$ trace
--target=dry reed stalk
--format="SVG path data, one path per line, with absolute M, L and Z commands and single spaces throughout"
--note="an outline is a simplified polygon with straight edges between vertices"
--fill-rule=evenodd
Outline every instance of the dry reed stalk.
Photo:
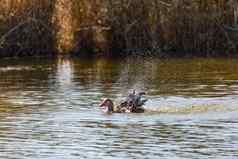
M 148 54 L 152 53 L 159 55 L 163 52 L 168 52 L 175 56 L 203 56 L 226 55 L 231 52 L 236 53 L 238 44 L 237 40 L 238 2 L 235 0 L 79 0 L 54 0 L 50 1 L 46 0 L 0 0 L 0 36 L 5 39 L 3 47 L 8 50 L 9 46 L 14 46 L 12 51 L 23 50 L 29 47 L 31 51 L 38 50 L 37 47 L 50 49 L 57 48 L 59 52 L 69 52 L 73 51 L 83 53 L 86 49 L 86 54 L 90 54 L 93 52 L 110 52 L 107 50 L 112 50 L 112 54 L 123 52 L 141 54 Z M 37 21 L 24 23 L 30 17 Z M 13 33 L 11 31 L 11 30 L 17 27 Z M 32 43 L 33 39 L 38 44 Z M 10 30 L 11 33 L 6 37 Z M 22 26 L 18 24 L 25 23 Z M 45 29 L 49 28 L 50 32 Z M 18 44 L 22 45 L 19 48 Z

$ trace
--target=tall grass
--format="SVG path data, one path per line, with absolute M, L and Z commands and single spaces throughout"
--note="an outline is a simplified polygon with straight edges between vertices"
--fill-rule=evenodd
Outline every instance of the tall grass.
M 174 56 L 220 56 L 237 54 L 238 38 L 238 31 L 237 27 L 238 19 L 238 2 L 235 0 L 79 0 L 0 0 L 0 45 L 1 56 L 5 53 L 24 54 L 47 53 L 55 51 L 63 53 L 76 53 L 89 55 L 102 53 L 103 55 L 132 54 Z
M 0 45 L 1 55 L 6 56 L 26 56 L 46 54 L 51 54 L 55 51 L 53 51 L 55 40 L 54 33 L 54 29 L 51 21 L 53 13 L 54 4 L 54 0 L 49 1 L 47 0 L 0 0 Z
M 194 56 L 225 55 L 230 52 L 237 52 L 237 39 L 233 39 L 225 29 L 224 26 L 231 26 L 238 23 L 236 13 L 238 6 L 235 1 L 219 0 L 152 0 L 146 1 L 142 0 L 132 1 L 125 1 L 121 0 L 120 3 L 112 2 L 112 17 L 109 19 L 114 19 L 111 25 L 116 47 L 123 48 L 133 52 L 138 49 L 141 53 L 141 50 L 145 49 L 161 54 L 161 52 L 168 52 L 173 55 L 180 56 L 189 55 Z M 120 45 L 115 41 L 120 41 Z

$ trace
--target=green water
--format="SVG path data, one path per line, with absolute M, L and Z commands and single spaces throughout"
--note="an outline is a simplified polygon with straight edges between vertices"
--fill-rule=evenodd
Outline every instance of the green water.
M 191 159 L 204 158 L 228 159 L 238 158 L 238 104 L 237 100 L 238 94 L 238 60 L 230 59 L 180 59 L 162 60 L 149 58 L 145 59 L 130 58 L 117 60 L 101 59 L 90 60 L 70 59 L 22 59 L 0 60 L 0 158 L 9 159 L 49 159 L 108 158 L 147 158 L 182 159 L 186 158 Z M 109 97 L 116 101 L 124 97 L 133 89 L 146 91 L 149 100 L 146 104 L 146 113 L 140 114 L 116 114 L 108 115 L 103 113 L 98 106 L 102 97 Z

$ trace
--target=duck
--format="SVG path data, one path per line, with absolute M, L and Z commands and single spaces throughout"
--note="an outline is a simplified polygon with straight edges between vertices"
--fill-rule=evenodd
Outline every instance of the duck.
M 144 110 L 143 105 L 146 103 L 147 99 L 142 99 L 142 96 L 146 94 L 147 93 L 143 92 L 136 93 L 135 90 L 127 96 L 127 98 L 118 105 L 115 105 L 113 101 L 112 100 L 108 98 L 104 98 L 100 104 L 99 106 L 102 108 L 105 113 L 143 113 L 145 112 L 145 108 Z

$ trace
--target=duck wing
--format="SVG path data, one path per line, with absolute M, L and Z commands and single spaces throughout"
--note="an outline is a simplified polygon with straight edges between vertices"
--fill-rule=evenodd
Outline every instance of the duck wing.
M 137 96 L 133 93 L 130 93 L 124 100 L 120 102 L 120 106 L 123 107 L 127 107 L 131 105 L 134 105 L 135 101 L 135 96 Z
M 140 107 L 144 105 L 147 100 L 148 99 L 142 99 L 143 95 L 145 95 L 145 92 L 140 92 L 136 95 L 135 96 L 135 102 L 134 102 L 136 107 Z
M 149 99 L 144 99 L 139 101 L 138 100 L 137 107 L 142 107 L 148 100 Z

